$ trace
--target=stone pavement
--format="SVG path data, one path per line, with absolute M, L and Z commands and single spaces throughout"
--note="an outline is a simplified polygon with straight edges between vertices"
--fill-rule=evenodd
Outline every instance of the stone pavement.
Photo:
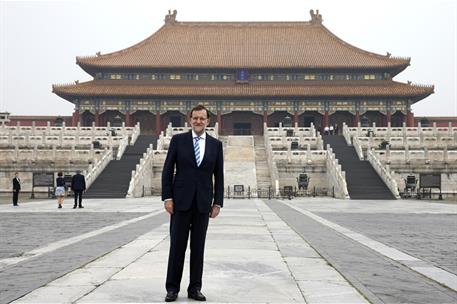
M 345 201 L 328 198 L 307 198 L 283 201 L 269 200 L 227 200 L 220 216 L 210 222 L 206 246 L 203 291 L 209 302 L 234 303 L 457 303 L 457 235 L 457 205 L 422 201 Z M 85 200 L 85 209 L 71 209 L 71 201 L 62 209 L 57 209 L 54 201 L 40 201 L 23 204 L 18 208 L 0 204 L 0 303 L 147 303 L 162 302 L 165 294 L 164 287 L 169 241 L 168 236 L 168 217 L 163 211 L 159 197 L 148 198 L 108 200 Z M 179 302 L 194 302 L 187 299 L 188 266 L 186 261 Z

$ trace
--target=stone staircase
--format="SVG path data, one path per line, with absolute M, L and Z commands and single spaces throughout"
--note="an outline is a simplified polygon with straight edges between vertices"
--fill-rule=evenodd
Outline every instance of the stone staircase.
M 224 145 L 224 182 L 225 188 L 230 187 L 231 191 L 233 191 L 233 185 L 243 185 L 246 192 L 249 188 L 252 190 L 257 189 L 256 170 L 254 144 L 253 136 L 229 136 L 223 139 Z
M 158 136 L 140 135 L 133 146 L 128 146 L 120 160 L 112 160 L 100 175 L 94 182 L 84 195 L 85 198 L 124 198 L 127 193 L 131 177 L 132 170 L 135 170 L 136 166 L 151 143 L 153 143 L 156 147 L 157 137 Z
M 268 189 L 271 184 L 271 179 L 268 165 L 267 161 L 267 157 L 264 142 L 264 136 L 254 136 L 255 160 L 256 171 L 257 185 L 257 189 Z
M 380 200 L 389 199 L 395 199 L 394 196 L 382 180 L 368 161 L 360 161 L 353 146 L 348 146 L 343 136 L 331 135 L 323 136 L 325 147 L 326 147 L 328 143 L 333 150 L 343 169 L 346 173 L 346 180 L 349 194 L 351 199 L 376 199 Z

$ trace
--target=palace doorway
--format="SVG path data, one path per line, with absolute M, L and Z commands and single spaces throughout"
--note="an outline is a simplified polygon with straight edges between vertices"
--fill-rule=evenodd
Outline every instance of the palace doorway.
M 251 123 L 234 123 L 233 126 L 233 131 L 234 135 L 251 135 Z

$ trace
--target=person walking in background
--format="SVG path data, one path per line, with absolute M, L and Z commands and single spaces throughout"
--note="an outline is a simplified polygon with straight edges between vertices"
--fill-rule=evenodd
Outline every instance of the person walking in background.
M 65 183 L 62 172 L 58 172 L 58 176 L 56 179 L 56 185 L 55 196 L 56 196 L 58 200 L 57 199 L 58 204 L 58 208 L 62 208 L 62 204 L 64 203 L 65 193 Z
M 82 205 L 82 195 L 86 188 L 85 178 L 84 175 L 82 175 L 80 170 L 77 170 L 75 175 L 72 177 L 71 188 L 74 194 L 74 204 L 73 209 L 77 208 L 77 206 L 80 208 L 84 208 Z
M 21 189 L 21 184 L 18 173 L 19 172 L 15 172 L 15 176 L 12 181 L 13 189 L 13 206 L 18 206 L 18 203 L 19 193 Z
M 204 106 L 198 105 L 191 110 L 189 119 L 192 127 L 191 131 L 173 136 L 170 143 L 162 174 L 162 198 L 166 210 L 170 215 L 170 246 L 166 284 L 166 302 L 176 301 L 179 292 L 188 240 L 190 232 L 190 278 L 187 290 L 188 298 L 204 302 L 206 298 L 201 292 L 205 241 L 209 218 L 215 218 L 219 213 L 223 205 L 223 147 L 220 141 L 206 133 L 205 130 L 209 123 L 209 112 Z

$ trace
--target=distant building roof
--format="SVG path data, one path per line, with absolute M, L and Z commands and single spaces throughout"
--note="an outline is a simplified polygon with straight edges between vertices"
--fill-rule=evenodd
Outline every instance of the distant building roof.
M 407 84 L 391 81 L 379 81 L 373 80 L 349 82 L 345 81 L 315 81 L 307 83 L 303 82 L 295 84 L 275 82 L 270 84 L 263 82 L 254 82 L 244 85 L 237 84 L 233 82 L 208 82 L 202 83 L 196 82 L 156 81 L 152 85 L 150 81 L 116 80 L 95 80 L 72 85 L 53 85 L 53 92 L 60 96 L 69 100 L 69 96 L 142 96 L 164 96 L 181 97 L 194 96 L 233 97 L 289 97 L 293 96 L 314 97 L 322 96 L 335 97 L 371 97 L 375 96 L 384 97 L 397 96 L 414 98 L 416 97 L 421 99 L 433 93 L 434 86 L 422 86 Z
M 134 46 L 113 53 L 86 57 L 77 57 L 77 63 L 88 72 L 92 74 L 98 70 L 114 68 L 132 69 L 149 68 L 228 68 L 275 69 L 279 68 L 320 69 L 342 69 L 346 68 L 367 69 L 379 69 L 390 70 L 395 74 L 400 72 L 409 65 L 410 58 L 395 58 L 388 55 L 381 55 L 366 51 L 349 44 L 339 38 L 322 25 L 322 16 L 311 11 L 311 21 L 306 22 L 176 22 L 176 10 L 165 17 L 165 25 L 149 37 Z

